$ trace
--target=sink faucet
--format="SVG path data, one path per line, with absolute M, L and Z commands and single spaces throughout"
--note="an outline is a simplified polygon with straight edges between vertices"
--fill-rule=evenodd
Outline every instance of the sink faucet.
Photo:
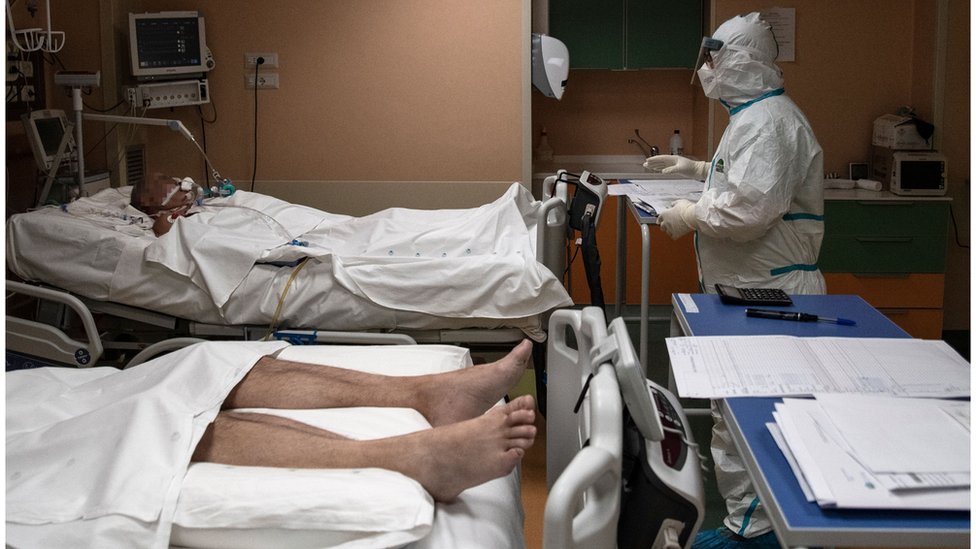
M 635 129 L 634 132 L 637 138 L 636 140 L 632 138 L 628 139 L 628 143 L 637 145 L 640 149 L 645 157 L 651 157 L 659 154 L 659 148 L 650 144 L 640 136 L 639 129 Z

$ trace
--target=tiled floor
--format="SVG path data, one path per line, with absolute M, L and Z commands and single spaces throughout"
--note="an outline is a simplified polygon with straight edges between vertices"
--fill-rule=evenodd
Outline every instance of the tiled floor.
M 522 484 L 522 499 L 525 516 L 524 530 L 527 549 L 538 549 L 542 547 L 543 533 L 544 511 L 547 493 L 546 476 L 546 457 L 545 420 L 539 416 L 536 423 L 540 434 L 537 438 L 535 444 L 527 453 L 522 462 L 521 480 Z

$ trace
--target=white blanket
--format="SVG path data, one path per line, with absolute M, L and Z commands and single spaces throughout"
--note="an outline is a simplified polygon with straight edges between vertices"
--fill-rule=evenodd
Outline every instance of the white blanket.
M 274 353 L 287 345 L 280 342 L 266 343 L 212 342 L 183 349 L 136 368 L 120 371 L 109 367 L 81 370 L 48 368 L 7 373 L 6 378 L 6 522 L 36 527 L 31 539 L 48 547 L 85 547 L 97 538 L 101 547 L 166 547 L 183 477 L 193 451 L 208 424 L 214 419 L 224 398 L 261 356 Z M 6 541 L 19 547 L 17 538 Z
M 336 281 L 351 293 L 381 306 L 446 317 L 516 318 L 530 316 L 572 303 L 558 279 L 535 259 L 534 223 L 539 204 L 520 184 L 513 184 L 501 198 L 478 208 L 458 210 L 414 210 L 394 208 L 359 218 L 335 215 L 242 191 L 225 200 L 210 201 L 193 215 L 177 220 L 171 231 L 147 247 L 144 257 L 188 278 L 208 292 L 216 306 L 223 308 L 257 262 L 292 261 L 306 257 L 330 264 Z

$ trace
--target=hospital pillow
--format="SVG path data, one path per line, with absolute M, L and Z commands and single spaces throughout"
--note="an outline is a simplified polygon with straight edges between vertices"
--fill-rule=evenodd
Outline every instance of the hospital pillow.
M 180 547 L 213 547 L 262 548 L 278 546 L 299 547 L 383 547 L 398 546 L 418 540 L 429 533 L 434 519 L 434 502 L 419 483 L 401 474 L 381 469 L 335 470 L 229 466 L 207 463 L 195 463 L 188 470 L 178 504 L 170 544 Z
M 261 548 L 276 546 L 299 547 L 387 547 L 404 545 L 429 534 L 434 520 L 434 501 L 417 482 L 399 473 L 380 469 L 293 469 L 233 466 L 207 463 L 190 464 L 178 501 L 170 545 L 178 547 L 209 547 Z M 397 375 L 411 375 L 447 371 L 472 364 L 467 351 L 453 346 L 305 346 L 285 348 L 280 358 Z M 249 409 L 240 411 L 275 414 L 341 434 L 349 438 L 366 439 L 394 436 L 431 427 L 424 417 L 414 410 L 399 408 L 342 408 L 322 410 L 289 410 Z

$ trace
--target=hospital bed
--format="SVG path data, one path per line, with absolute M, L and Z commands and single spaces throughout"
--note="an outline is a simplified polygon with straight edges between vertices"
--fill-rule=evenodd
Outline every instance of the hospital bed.
M 59 207 L 48 207 L 12 216 L 7 223 L 7 269 L 29 285 L 8 284 L 8 343 L 40 341 L 47 323 L 79 337 L 90 328 L 83 317 L 95 319 L 105 353 L 123 362 L 153 343 L 176 337 L 247 340 L 265 339 L 275 331 L 293 339 L 341 341 L 340 333 L 396 334 L 413 342 L 494 346 L 507 345 L 528 337 L 542 342 L 547 315 L 554 309 L 572 304 L 561 282 L 566 260 L 566 192 L 543 201 L 529 201 L 523 188 L 515 184 L 497 203 L 470 210 L 429 211 L 440 222 L 423 239 L 451 233 L 451 226 L 470 214 L 473 227 L 489 226 L 497 209 L 503 222 L 494 230 L 502 244 L 481 241 L 473 234 L 467 247 L 440 251 L 436 242 L 422 250 L 430 256 L 428 263 L 412 263 L 415 245 L 406 234 L 401 242 L 383 232 L 369 251 L 351 259 L 329 248 L 341 233 L 354 241 L 356 231 L 374 235 L 376 226 L 397 223 L 400 215 L 415 221 L 428 213 L 402 209 L 369 225 L 367 218 L 350 218 L 285 204 L 255 193 L 239 192 L 229 199 L 214 199 L 210 204 L 249 210 L 270 203 L 276 219 L 266 216 L 266 224 L 289 224 L 290 245 L 278 245 L 246 266 L 245 273 L 225 284 L 221 274 L 207 276 L 209 258 L 231 256 L 213 248 L 187 249 L 207 242 L 237 239 L 206 228 L 203 234 L 186 229 L 183 248 L 172 245 L 173 238 L 154 238 L 148 221 L 128 205 L 131 187 L 113 188 Z M 40 345 L 26 343 L 25 354 L 37 348 L 58 348 L 53 354 L 59 362 L 86 367 L 100 362 L 93 345 L 78 354 L 76 343 L 50 340 Z M 10 323 L 13 294 L 49 301 Z M 413 296 L 409 285 L 397 294 L 396 282 L 416 280 L 428 264 L 437 285 L 422 288 Z M 446 264 L 443 271 L 434 270 L 443 256 L 473 253 L 478 262 Z M 465 294 L 462 290 L 475 287 L 472 265 L 486 272 L 483 286 Z M 68 304 L 49 291 L 35 292 L 30 285 L 65 293 L 77 299 Z M 512 293 L 508 309 L 480 307 L 505 297 Z M 512 257 L 524 252 L 533 256 L 523 261 L 524 268 L 513 267 Z M 448 308 L 451 302 L 473 304 L 465 311 Z M 159 247 L 163 260 L 146 260 Z M 70 324 L 66 309 L 83 318 Z M 185 254 L 168 264 L 174 249 Z M 469 278 L 467 287 L 456 277 L 459 273 Z M 442 289 L 444 296 L 424 297 Z M 491 271 L 506 268 L 492 280 Z M 307 236 L 322 233 L 320 241 Z
M 156 485 L 179 479 L 166 500 L 146 512 L 154 521 L 140 520 L 117 496 L 140 491 L 98 475 L 78 475 L 89 462 L 102 463 L 105 442 L 87 431 L 72 447 L 52 435 L 50 417 L 64 418 L 63 410 L 34 409 L 52 382 L 58 395 L 73 385 L 112 402 L 112 390 L 127 396 L 133 393 L 119 376 L 147 378 L 156 372 L 185 367 L 193 388 L 205 387 L 212 370 L 201 365 L 235 352 L 245 360 L 280 350 L 282 358 L 399 375 L 446 371 L 472 364 L 467 350 L 451 346 L 289 346 L 282 342 L 202 342 L 127 370 L 56 368 L 7 373 L 7 542 L 18 547 L 71 546 L 73 541 L 99 539 L 103 546 L 237 547 L 329 547 L 488 548 L 524 546 L 518 467 L 506 476 L 466 490 L 452 504 L 435 503 L 412 479 L 384 470 L 300 470 L 242 467 L 197 463 L 184 466 Z M 656 449 L 664 447 L 661 400 L 674 397 L 644 379 L 621 320 L 606 326 L 602 311 L 593 307 L 582 310 L 560 310 L 553 314 L 549 325 L 550 413 L 547 423 L 547 463 L 550 491 L 545 510 L 544 547 L 550 549 L 649 547 L 689 547 L 701 520 L 701 481 L 696 453 L 692 450 L 679 468 L 667 464 Z M 423 418 L 409 410 L 357 408 L 274 412 L 358 438 L 389 436 L 425 427 Z M 648 514 L 653 505 L 629 503 L 640 489 L 625 469 L 628 423 L 652 436 L 645 441 L 656 492 L 661 495 L 657 516 Z M 44 512 L 72 516 L 58 504 L 60 496 L 81 515 L 93 509 L 84 520 L 69 520 L 57 526 L 44 525 Z M 124 443 L 112 445 L 115 464 L 129 462 L 124 437 L 109 425 L 103 431 Z M 134 460 L 138 473 L 127 482 L 153 480 L 146 463 L 158 460 Z M 636 545 L 618 525 L 650 535 Z M 132 400 L 152 409 L 157 398 L 137 392 Z M 182 439 L 164 426 L 158 428 L 165 445 Z M 85 501 L 86 487 L 98 492 L 91 503 Z M 174 395 L 163 393 L 157 402 L 168 402 Z M 131 443 L 142 449 L 146 443 L 135 438 Z M 154 421 L 139 433 L 153 430 Z M 61 404 L 73 399 L 54 398 Z

